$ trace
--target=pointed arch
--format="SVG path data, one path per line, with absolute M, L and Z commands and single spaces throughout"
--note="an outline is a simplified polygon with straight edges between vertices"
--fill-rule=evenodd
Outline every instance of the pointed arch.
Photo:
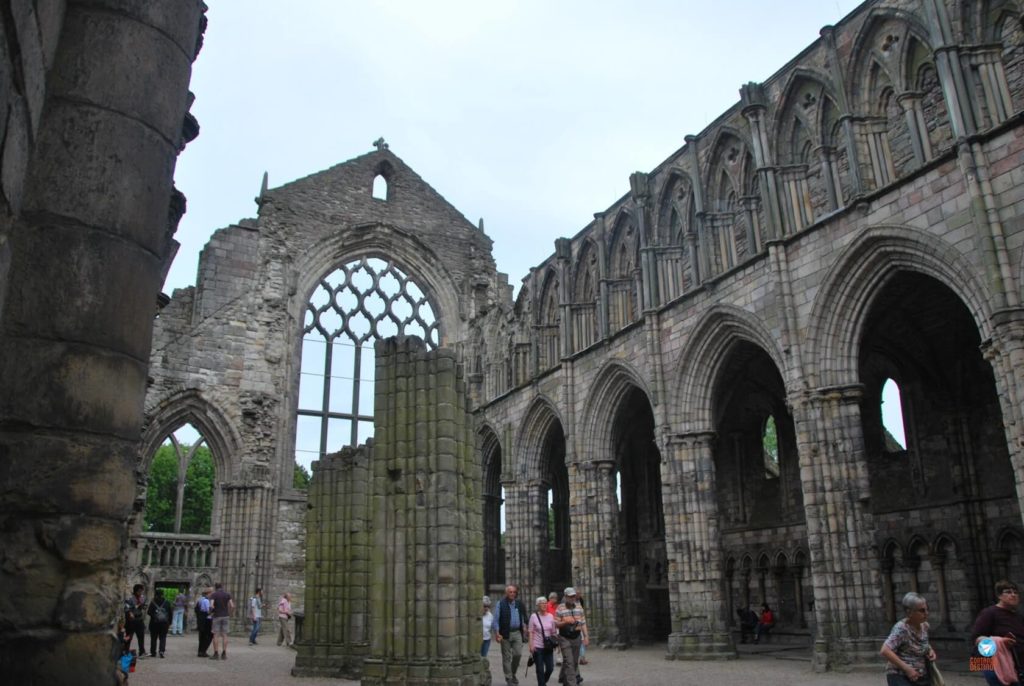
M 872 65 L 877 65 L 891 86 L 901 92 L 909 89 L 903 77 L 907 42 L 907 37 L 912 36 L 931 48 L 928 28 L 914 13 L 891 7 L 873 7 L 868 13 L 856 37 L 848 66 L 848 83 L 852 84 L 855 107 L 864 115 L 870 111 L 865 105 L 869 101 L 871 90 L 868 86 L 871 75 Z
M 144 473 L 148 472 L 151 461 L 157 450 L 168 436 L 187 424 L 193 425 L 203 437 L 212 454 L 217 475 L 221 481 L 229 481 L 237 477 L 239 467 L 237 459 L 242 443 L 241 437 L 234 425 L 220 409 L 197 389 L 181 389 L 156 401 L 147 411 L 147 418 L 140 445 L 140 468 Z
M 727 211 L 730 195 L 740 196 L 744 188 L 744 164 L 750 149 L 748 137 L 733 127 L 723 126 L 716 131 L 709 158 L 707 179 L 709 186 L 710 209 L 715 212 Z
M 608 273 L 611 278 L 628 278 L 638 266 L 639 260 L 639 239 L 635 218 L 630 210 L 626 208 L 621 208 L 614 221 L 609 243 L 608 264 Z
M 788 375 L 785 359 L 776 338 L 756 315 L 733 306 L 717 305 L 708 310 L 691 332 L 676 365 L 678 372 L 676 381 L 675 424 L 682 433 L 707 430 L 713 426 L 712 410 L 715 381 L 729 352 L 736 343 L 746 341 L 763 350 L 775 365 L 785 383 Z
M 983 340 L 990 336 L 990 295 L 972 264 L 957 250 L 932 234 L 906 227 L 883 225 L 865 229 L 843 250 L 819 288 L 812 309 L 806 336 L 806 359 L 811 361 L 808 378 L 812 386 L 829 387 L 858 383 L 858 353 L 865 319 L 876 294 L 899 270 L 923 273 L 948 286 L 967 307 Z
M 774 125 L 777 157 L 781 163 L 795 163 L 798 158 L 793 143 L 797 138 L 794 134 L 794 121 L 806 128 L 807 138 L 814 146 L 822 145 L 827 135 L 822 128 L 822 112 L 827 102 L 833 102 L 835 98 L 834 90 L 827 76 L 815 70 L 800 67 L 789 74 L 775 118 Z
M 591 238 L 587 237 L 582 241 L 573 270 L 573 303 L 591 303 L 596 301 L 598 280 L 599 276 L 598 269 L 598 253 L 597 246 Z
M 542 478 L 546 471 L 546 465 L 542 464 L 544 453 L 544 447 L 549 431 L 557 424 L 560 431 L 564 431 L 564 423 L 562 415 L 553 401 L 541 393 L 531 403 L 524 417 L 516 439 L 516 454 L 521 457 L 517 475 L 520 480 Z
M 584 404 L 580 425 L 582 431 L 580 435 L 583 442 L 582 454 L 591 456 L 597 459 L 611 459 L 608 455 L 600 455 L 600 451 L 612 451 L 612 443 L 613 419 L 624 397 L 634 389 L 639 389 L 647 399 L 653 409 L 654 405 L 649 385 L 635 367 L 622 360 L 613 360 L 605 363 L 594 379 Z
M 689 174 L 681 168 L 673 167 L 669 172 L 659 194 L 656 237 L 658 243 L 662 245 L 681 245 L 683 236 L 690 227 L 689 207 L 692 202 L 692 194 L 693 182 Z
M 538 317 L 538 324 L 547 325 L 557 324 L 560 320 L 561 316 L 559 305 L 559 282 L 558 275 L 554 267 L 549 266 L 544 272 L 537 311 Z
M 421 288 L 428 302 L 432 303 L 438 326 L 438 341 L 440 346 L 468 339 L 468 322 L 457 314 L 462 311 L 460 291 L 453 277 L 444 267 L 444 260 L 418 236 L 390 224 L 378 223 L 368 225 L 345 227 L 311 246 L 295 259 L 293 270 L 298 276 L 295 293 L 291 297 L 289 309 L 296 322 L 303 322 L 307 303 L 324 276 L 341 265 L 363 257 L 375 257 L 396 263 Z

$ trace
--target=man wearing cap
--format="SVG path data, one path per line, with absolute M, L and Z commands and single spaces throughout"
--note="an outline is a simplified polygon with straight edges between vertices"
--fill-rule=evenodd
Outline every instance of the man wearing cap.
M 555 623 L 559 631 L 559 644 L 562 656 L 562 664 L 558 681 L 569 686 L 573 686 L 583 680 L 578 671 L 580 652 L 580 646 L 589 644 L 588 631 L 583 610 L 577 601 L 577 591 L 572 587 L 568 587 L 564 590 L 563 601 L 556 610 Z
M 525 606 L 518 599 L 518 586 L 511 584 L 506 587 L 505 595 L 497 604 L 497 630 L 495 637 L 501 647 L 503 669 L 507 684 L 511 686 L 515 686 L 519 683 L 516 674 L 521 658 L 526 621 L 528 617 Z

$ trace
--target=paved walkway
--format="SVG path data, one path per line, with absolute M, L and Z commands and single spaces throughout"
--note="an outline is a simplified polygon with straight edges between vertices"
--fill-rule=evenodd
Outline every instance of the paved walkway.
M 741 659 L 723 662 L 666 661 L 664 644 L 619 651 L 588 649 L 589 665 L 583 667 L 584 686 L 752 686 L 878 686 L 885 683 L 880 660 L 878 668 L 846 674 L 814 674 L 811 669 L 807 649 L 769 646 L 741 646 Z M 293 650 L 275 646 L 271 637 L 257 646 L 248 646 L 244 636 L 231 637 L 226 661 L 196 658 L 196 636 L 192 634 L 181 637 L 168 637 L 167 659 L 147 657 L 139 662 L 129 682 L 131 686 L 315 686 L 322 684 L 358 684 L 352 681 L 327 679 L 299 679 L 289 676 L 295 655 Z M 984 682 L 978 675 L 966 674 L 966 666 L 950 664 L 945 671 L 947 685 L 952 686 L 983 686 Z M 488 657 L 495 686 L 504 684 L 499 649 L 494 643 Z M 519 676 L 520 686 L 533 686 L 536 682 L 533 667 L 526 677 L 522 672 L 526 662 L 524 657 Z M 556 686 L 557 667 L 550 686 Z

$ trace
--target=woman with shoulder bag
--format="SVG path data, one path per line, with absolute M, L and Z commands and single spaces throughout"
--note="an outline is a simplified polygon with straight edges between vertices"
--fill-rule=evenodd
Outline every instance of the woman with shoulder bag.
M 538 686 L 545 686 L 554 670 L 554 649 L 557 644 L 557 630 L 553 616 L 547 612 L 547 599 L 539 596 L 536 600 L 536 611 L 530 618 L 527 629 L 527 637 L 531 655 L 531 659 L 536 665 L 536 674 Z

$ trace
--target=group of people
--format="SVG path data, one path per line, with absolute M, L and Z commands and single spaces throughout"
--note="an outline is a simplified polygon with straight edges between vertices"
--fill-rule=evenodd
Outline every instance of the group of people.
M 172 603 L 168 601 L 162 589 L 157 589 L 152 600 L 147 603 L 145 596 L 145 586 L 135 583 L 131 595 L 124 603 L 124 615 L 118 629 L 122 647 L 122 657 L 118 660 L 117 673 L 119 683 L 124 683 L 137 657 L 145 657 L 146 616 L 149 618 L 150 656 L 165 658 L 167 634 L 183 635 L 187 596 L 179 592 Z M 228 636 L 230 621 L 235 605 L 232 595 L 218 582 L 214 587 L 202 589 L 194 605 L 198 638 L 198 657 L 227 660 Z M 293 613 L 290 593 L 283 593 L 277 605 L 278 645 L 292 645 L 293 641 L 290 623 Z M 261 629 L 263 613 L 262 589 L 257 587 L 248 604 L 248 617 L 252 624 L 248 643 L 255 646 Z M 133 638 L 137 638 L 137 654 L 131 648 Z M 208 652 L 212 643 L 213 653 Z
M 556 592 L 536 598 L 534 611 L 530 613 L 518 596 L 518 586 L 511 584 L 505 588 L 505 594 L 492 613 L 490 597 L 484 596 L 482 618 L 483 637 L 480 656 L 487 657 L 492 635 L 501 647 L 503 671 L 507 685 L 514 686 L 519 683 L 517 674 L 521 661 L 523 644 L 529 646 L 530 657 L 527 667 L 535 665 L 538 686 L 547 684 L 554 671 L 556 648 L 560 653 L 561 659 L 558 683 L 573 686 L 583 681 L 579 671 L 579 664 L 586 664 L 584 653 L 589 637 L 581 596 L 573 586 L 565 588 L 560 603 Z
M 747 643 L 748 638 L 753 632 L 755 644 L 759 643 L 761 639 L 767 635 L 775 625 L 774 613 L 766 602 L 761 607 L 760 617 L 749 606 L 736 610 L 740 620 L 741 638 L 741 643 Z
M 972 639 L 977 657 L 985 660 L 981 672 L 988 686 L 1021 686 L 1024 682 L 1024 643 L 1018 642 L 1018 637 L 1024 637 L 1024 620 L 1019 613 L 1020 595 L 1017 585 L 1011 581 L 1001 580 L 995 584 L 996 603 L 982 610 L 976 618 L 972 631 Z M 880 653 L 886 660 L 886 677 L 888 686 L 934 686 L 942 681 L 935 664 L 937 656 L 929 641 L 928 607 L 927 600 L 918 593 L 910 592 L 902 600 L 905 617 L 896 623 L 882 646 Z

